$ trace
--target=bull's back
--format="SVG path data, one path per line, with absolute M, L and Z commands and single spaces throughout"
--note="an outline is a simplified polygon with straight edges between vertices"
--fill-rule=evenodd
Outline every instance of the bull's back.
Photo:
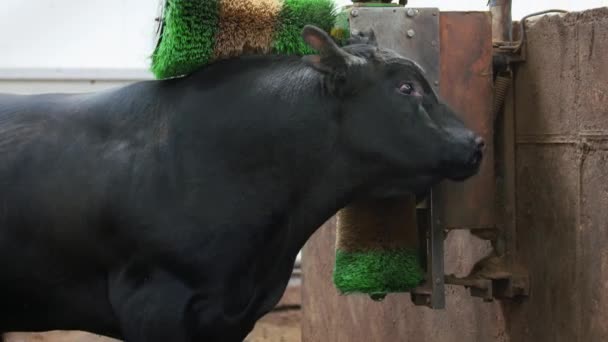
M 56 216 L 67 218 L 81 213 L 83 196 L 93 190 L 84 188 L 85 182 L 92 183 L 94 176 L 91 169 L 86 169 L 93 158 L 91 151 L 93 147 L 91 130 L 78 115 L 82 115 L 91 109 L 85 107 L 81 109 L 83 114 L 76 113 L 74 97 L 54 94 L 28 96 L 0 95 L 0 198 L 5 204 L 5 210 L 0 213 L 4 232 L 8 229 L 6 224 L 24 226 L 45 222 L 45 225 L 52 224 Z M 88 171 L 89 181 L 82 177 Z
M 55 248 L 57 254 L 102 263 L 108 261 L 95 259 L 112 257 L 115 252 L 102 247 L 104 243 L 111 243 L 120 238 L 115 236 L 116 223 L 112 218 L 124 214 L 122 204 L 126 201 L 132 186 L 134 164 L 138 163 L 145 172 L 142 161 L 147 161 L 150 152 L 142 142 L 147 140 L 141 133 L 149 131 L 144 120 L 137 120 L 138 112 L 124 110 L 129 104 L 120 104 L 122 98 L 126 102 L 130 97 L 122 95 L 124 89 L 120 89 L 93 94 L 49 94 L 28 96 L 0 95 L 0 209 L 0 243 L 15 243 L 17 235 L 23 237 L 22 243 L 32 244 L 38 242 L 37 248 Z M 137 104 L 131 104 L 131 108 L 137 108 Z

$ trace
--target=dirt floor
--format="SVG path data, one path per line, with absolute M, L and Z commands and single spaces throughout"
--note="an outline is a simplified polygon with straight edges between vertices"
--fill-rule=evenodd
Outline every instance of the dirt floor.
M 301 342 L 301 293 L 299 281 L 298 283 L 288 287 L 283 297 L 277 306 L 275 310 L 267 315 L 258 322 L 254 330 L 245 340 L 245 342 Z
M 245 342 L 301 342 L 300 323 L 301 316 L 300 303 L 300 286 L 297 280 L 296 284 L 290 285 L 275 310 L 267 315 L 258 322 L 254 330 L 245 340 Z M 4 335 L 4 342 L 120 342 L 116 340 L 100 336 L 77 331 L 54 331 L 42 333 L 12 333 Z
M 270 314 L 258 322 L 253 332 L 246 338 L 245 342 L 301 342 L 300 325 L 300 314 L 299 310 L 291 310 L 289 311 L 281 312 Z M 54 331 L 43 333 L 13 333 L 5 335 L 5 342 L 119 342 L 118 340 L 76 331 Z

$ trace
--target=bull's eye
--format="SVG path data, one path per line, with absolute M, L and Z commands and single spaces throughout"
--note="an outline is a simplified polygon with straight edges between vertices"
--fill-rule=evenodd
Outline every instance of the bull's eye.
M 413 84 L 409 82 L 405 82 L 400 85 L 399 90 L 400 93 L 406 95 L 411 95 L 414 90 Z

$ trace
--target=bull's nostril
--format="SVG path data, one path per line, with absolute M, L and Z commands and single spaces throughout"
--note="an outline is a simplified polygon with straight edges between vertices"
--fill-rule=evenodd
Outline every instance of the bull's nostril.
M 478 149 L 482 150 L 485 146 L 485 142 L 483 138 L 479 136 L 475 138 L 475 143 Z
M 483 157 L 483 153 L 482 153 L 481 149 L 477 149 L 479 150 L 475 151 L 469 160 L 469 165 L 475 167 L 476 167 L 480 164 Z
M 473 158 L 473 164 L 477 164 L 481 162 L 482 157 L 482 153 L 480 149 L 479 151 L 476 151 Z

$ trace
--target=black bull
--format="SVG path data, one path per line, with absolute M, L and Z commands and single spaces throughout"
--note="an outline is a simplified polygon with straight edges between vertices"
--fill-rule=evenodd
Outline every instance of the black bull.
M 476 173 L 482 158 L 483 141 L 466 127 L 435 94 L 419 66 L 389 50 L 377 48 L 373 39 L 340 48 L 318 28 L 306 27 L 302 37 L 319 54 L 305 57 L 254 56 L 221 61 L 182 78 L 137 83 L 117 89 L 88 94 L 0 95 L 0 331 L 84 330 L 136 342 L 153 341 L 242 341 L 260 317 L 271 310 L 285 290 L 297 252 L 321 224 L 356 197 L 385 197 L 422 192 L 443 179 L 464 180 Z

